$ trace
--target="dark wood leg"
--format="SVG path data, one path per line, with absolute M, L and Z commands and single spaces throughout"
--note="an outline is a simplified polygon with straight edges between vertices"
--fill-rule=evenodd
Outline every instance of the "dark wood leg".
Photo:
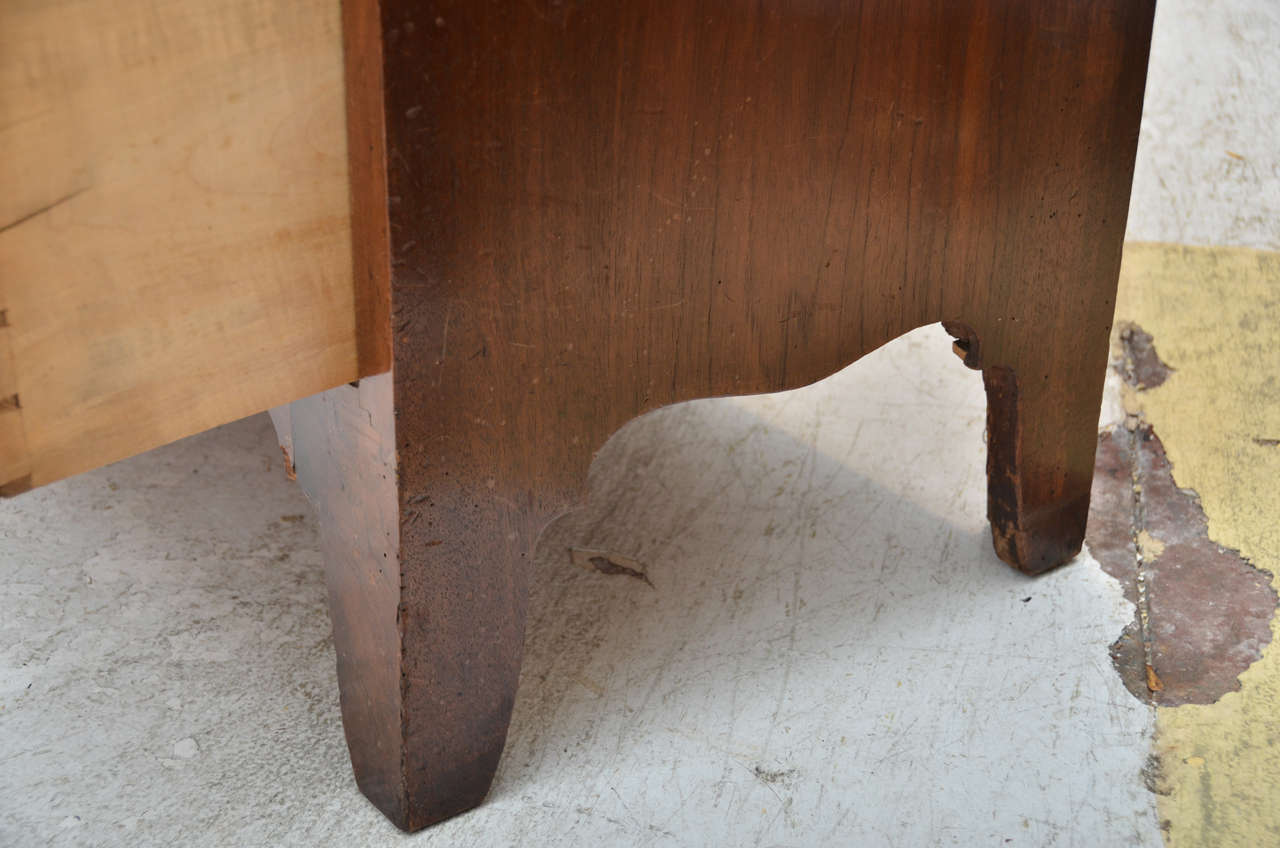
M 1107 345 L 1105 337 L 1080 352 L 1075 361 L 1046 362 L 1044 357 L 1030 357 L 1011 365 L 984 368 L 984 383 L 988 400 L 988 513 L 995 551 L 1003 561 L 1029 574 L 1038 574 L 1067 562 L 1080 551 L 1086 529 Z
M 988 513 L 995 551 L 1004 562 L 1028 574 L 1039 574 L 1067 562 L 1081 550 L 1087 522 L 1097 430 L 1109 343 L 1110 316 L 1109 299 L 1101 303 L 1055 316 L 1058 321 L 1066 317 L 1074 331 L 1066 337 L 1053 326 L 1036 326 L 1035 315 L 1045 304 L 1024 310 L 1014 303 L 998 321 L 1016 327 L 1008 332 L 998 325 L 990 328 L 992 340 L 1001 347 L 983 346 L 981 336 L 963 322 L 943 322 L 949 332 L 957 338 L 956 351 L 969 367 L 982 370 L 987 399 L 987 435 Z
M 358 786 L 400 828 L 413 831 L 471 808 L 484 799 L 500 757 L 514 700 L 522 650 L 527 587 L 526 557 L 531 547 L 526 510 L 509 497 L 510 488 L 477 470 L 467 459 L 435 446 L 431 463 L 444 471 L 425 488 L 413 484 L 413 469 L 397 463 L 397 432 L 401 451 L 414 452 L 412 425 L 397 429 L 392 377 L 380 374 L 272 412 L 293 471 L 319 514 L 340 683 L 343 721 Z
M 403 644 L 399 626 L 401 559 L 390 375 L 364 379 L 359 386 L 342 386 L 271 412 L 292 475 L 296 477 L 318 515 L 337 661 L 344 728 L 358 786 L 393 822 L 405 827 L 407 808 L 402 777 Z

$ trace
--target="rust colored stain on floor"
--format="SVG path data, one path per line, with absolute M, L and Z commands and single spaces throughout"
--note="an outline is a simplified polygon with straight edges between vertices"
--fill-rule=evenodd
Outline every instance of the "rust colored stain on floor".
M 1177 487 L 1162 442 L 1139 412 L 1132 412 L 1122 426 L 1103 431 L 1099 436 L 1087 540 L 1091 551 L 1107 572 L 1118 579 L 1135 607 L 1135 619 L 1111 647 L 1112 658 L 1127 688 L 1140 699 L 1163 706 L 1215 703 L 1224 693 L 1240 689 L 1238 675 L 1256 661 L 1271 638 L 1270 621 L 1278 601 L 1267 574 L 1257 570 L 1237 552 L 1209 540 L 1206 518 L 1196 492 Z M 1159 357 L 1152 336 L 1131 322 L 1118 328 L 1120 359 L 1113 364 L 1132 394 L 1162 385 L 1172 371 Z
M 1122 427 L 1100 433 L 1088 533 L 1089 548 L 1105 570 L 1122 582 L 1127 597 L 1137 605 L 1134 619 L 1110 650 L 1127 688 L 1137 697 L 1164 706 L 1214 702 L 1226 692 L 1239 690 L 1238 675 L 1259 658 L 1271 635 L 1269 623 L 1278 601 L 1267 576 L 1253 567 L 1235 551 L 1221 547 L 1207 537 L 1207 522 L 1196 493 L 1175 486 L 1167 457 L 1158 436 L 1145 423 L 1130 431 Z

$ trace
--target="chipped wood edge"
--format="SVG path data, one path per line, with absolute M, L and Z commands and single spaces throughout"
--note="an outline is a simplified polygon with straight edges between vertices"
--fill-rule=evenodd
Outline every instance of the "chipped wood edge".
M 0 498 L 16 495 L 32 488 L 32 464 L 26 434 L 26 425 L 23 413 L 15 364 L 12 351 L 11 328 L 8 310 L 0 304 Z

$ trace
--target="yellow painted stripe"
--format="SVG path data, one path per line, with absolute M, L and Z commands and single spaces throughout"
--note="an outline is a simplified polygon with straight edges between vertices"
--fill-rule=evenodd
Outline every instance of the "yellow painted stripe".
M 1165 445 L 1177 484 L 1199 493 L 1214 542 L 1239 550 L 1252 564 L 1271 573 L 1273 586 L 1280 590 L 1280 445 L 1270 441 L 1280 439 L 1280 254 L 1237 248 L 1201 248 L 1154 244 L 1128 244 L 1125 249 L 1116 321 L 1135 321 L 1153 336 L 1158 355 L 1175 371 L 1161 387 L 1140 394 L 1143 411 Z M 1272 639 L 1259 660 L 1241 676 L 1242 691 L 1227 694 L 1216 703 L 1158 709 L 1155 751 L 1161 762 L 1165 791 L 1158 804 L 1170 846 L 1280 846 L 1280 641 L 1273 618 Z

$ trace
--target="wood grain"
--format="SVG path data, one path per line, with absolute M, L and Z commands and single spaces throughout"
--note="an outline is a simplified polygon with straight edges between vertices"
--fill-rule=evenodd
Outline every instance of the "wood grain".
M 0 382 L 9 380 L 21 403 L 21 441 L 11 413 L 0 413 L 0 484 L 40 485 L 351 380 L 358 375 L 344 127 L 340 20 L 337 3 L 322 0 L 285 4 L 240 0 L 156 4 L 134 0 L 6 0 L 0 9 L 0 296 L 8 326 L 0 330 Z
M 394 424 L 399 549 L 386 560 L 338 554 L 328 567 L 336 610 L 348 607 L 347 593 L 398 572 L 396 627 L 336 614 L 338 644 L 384 642 L 377 662 L 343 669 L 344 720 L 350 740 L 384 740 L 353 754 L 362 787 L 401 828 L 417 829 L 480 802 L 499 758 L 519 674 L 529 552 L 541 525 L 577 500 L 591 455 L 621 424 L 647 410 L 686 399 L 789 389 L 816 381 L 911 328 L 940 320 L 962 337 L 957 350 L 984 374 L 989 400 L 989 509 L 998 556 L 1030 574 L 1059 565 L 1079 550 L 1085 528 L 1100 400 L 1140 114 L 1153 8 L 1151 0 L 956 0 L 846 0 L 819 4 L 644 0 L 628 3 L 381 0 L 359 5 L 361 27 L 378 11 L 381 39 L 360 30 L 347 49 L 380 50 L 382 87 L 353 89 L 352 120 L 384 120 L 385 156 L 353 159 L 355 232 L 378 239 L 385 201 L 385 253 L 390 282 L 393 388 L 368 415 Z M 366 424 L 331 414 L 329 429 L 304 438 L 294 406 L 292 431 L 296 456 L 358 450 Z M 312 499 L 377 500 L 386 484 L 356 475 L 328 479 Z
M 343 2 L 342 6 L 349 171 L 351 184 L 360 188 L 351 193 L 353 233 L 352 244 L 358 354 L 361 375 L 379 374 L 391 369 L 390 270 L 386 176 L 385 120 L 383 112 L 382 35 L 377 2 Z
M 297 479 L 317 512 L 326 569 L 341 689 L 343 716 L 361 715 L 365 720 L 343 722 L 359 788 L 396 821 L 406 816 L 402 771 L 403 756 L 401 679 L 402 661 L 398 636 L 398 609 L 400 601 L 399 531 L 391 376 L 385 374 L 361 381 L 358 387 L 345 385 L 272 411 L 273 422 Z

